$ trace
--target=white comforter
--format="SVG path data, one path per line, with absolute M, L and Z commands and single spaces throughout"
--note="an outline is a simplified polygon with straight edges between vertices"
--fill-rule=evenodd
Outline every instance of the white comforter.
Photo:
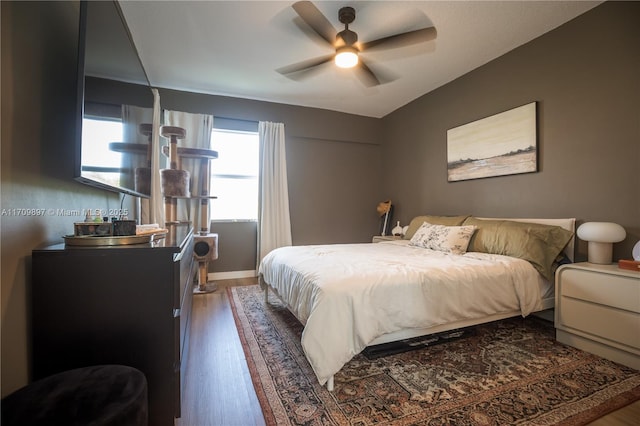
M 302 336 L 302 347 L 320 383 L 324 383 L 373 340 L 384 334 L 407 328 L 428 327 L 465 319 L 479 318 L 498 313 L 518 310 L 525 316 L 541 307 L 540 274 L 526 261 L 505 256 L 476 253 L 456 255 L 409 246 L 406 240 L 379 243 L 302 246 L 285 247 L 274 250 L 263 259 L 259 268 L 261 279 L 275 289 L 291 311 L 305 326 Z

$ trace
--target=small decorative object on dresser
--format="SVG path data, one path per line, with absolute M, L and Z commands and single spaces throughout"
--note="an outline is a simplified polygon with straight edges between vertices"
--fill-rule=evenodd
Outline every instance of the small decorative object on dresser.
M 623 227 L 615 223 L 605 222 L 588 222 L 579 226 L 577 230 L 577 236 L 581 239 L 588 242 L 588 262 L 596 264 L 612 264 L 612 243 L 623 241 L 626 236 L 626 232 Z
M 633 260 L 621 259 L 617 262 L 620 269 L 626 269 L 640 272 L 640 241 L 638 241 L 633 248 L 632 253 Z
M 632 256 L 635 261 L 640 261 L 640 241 L 638 241 L 634 246 L 632 250 Z
M 405 233 L 403 233 L 403 229 L 400 225 L 400 221 L 397 221 L 397 225 L 392 229 L 392 235 L 395 236 L 401 236 Z
M 619 268 L 624 269 L 626 269 L 640 272 L 640 261 L 633 260 L 619 259 L 618 264 Z
M 583 262 L 560 266 L 556 273 L 555 322 L 557 341 L 596 354 L 636 369 L 640 369 L 640 272 L 619 269 L 615 264 L 602 265 Z

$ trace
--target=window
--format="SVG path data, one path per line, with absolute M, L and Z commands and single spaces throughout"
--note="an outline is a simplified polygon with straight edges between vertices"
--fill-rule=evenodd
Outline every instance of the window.
M 122 154 L 109 148 L 109 144 L 115 141 L 121 141 L 123 137 L 123 125 L 121 121 L 112 119 L 107 117 L 92 117 L 90 118 L 84 117 L 82 127 L 82 141 L 90 140 L 92 144 L 83 144 L 81 154 L 82 176 L 103 183 L 116 187 L 121 186 L 121 180 L 122 176 L 119 167 L 122 162 Z
M 94 142 L 91 145 L 91 150 L 82 149 L 82 164 L 87 164 L 93 166 L 104 167 L 108 168 L 114 164 L 120 164 L 121 158 L 121 153 L 114 151 L 109 148 L 110 143 L 116 141 L 121 141 L 123 137 L 123 126 L 121 121 L 105 118 L 88 118 L 84 117 L 82 127 L 82 136 L 83 140 L 90 140 Z
M 210 192 L 219 198 L 210 201 L 210 214 L 211 220 L 223 221 L 246 220 L 257 220 L 258 210 L 258 180 L 259 158 L 259 140 L 257 131 L 245 131 L 214 128 L 211 137 L 211 148 L 218 152 L 218 159 L 212 160 L 211 165 L 212 174 Z

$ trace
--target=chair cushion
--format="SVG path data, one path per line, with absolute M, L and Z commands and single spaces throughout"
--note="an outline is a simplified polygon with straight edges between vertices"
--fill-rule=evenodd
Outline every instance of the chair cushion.
M 1 414 L 3 426 L 24 425 L 36 426 L 40 425 L 127 426 L 140 426 L 148 424 L 147 382 L 144 374 L 135 368 L 119 365 L 103 365 L 80 368 L 59 373 L 31 383 L 2 399 Z

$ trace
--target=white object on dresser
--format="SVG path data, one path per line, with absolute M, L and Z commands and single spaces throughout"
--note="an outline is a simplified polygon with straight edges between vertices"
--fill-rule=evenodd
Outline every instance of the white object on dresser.
M 399 240 L 403 238 L 400 236 L 395 236 L 389 235 L 391 236 L 373 236 L 372 241 L 372 243 L 376 243 L 384 241 L 388 241 Z
M 557 341 L 584 350 L 636 369 L 640 369 L 640 272 L 629 271 L 621 269 L 615 264 L 601 265 L 584 262 L 561 266 L 556 273 L 555 324 Z
M 606 222 L 588 222 L 579 226 L 577 230 L 577 236 L 581 239 L 588 242 L 588 262 L 598 264 L 610 264 L 612 261 L 612 247 L 613 243 L 623 241 L 626 236 L 626 232 L 624 228 L 616 223 Z
M 634 246 L 632 250 L 632 256 L 634 260 L 639 261 L 640 261 L 640 241 L 638 241 Z

